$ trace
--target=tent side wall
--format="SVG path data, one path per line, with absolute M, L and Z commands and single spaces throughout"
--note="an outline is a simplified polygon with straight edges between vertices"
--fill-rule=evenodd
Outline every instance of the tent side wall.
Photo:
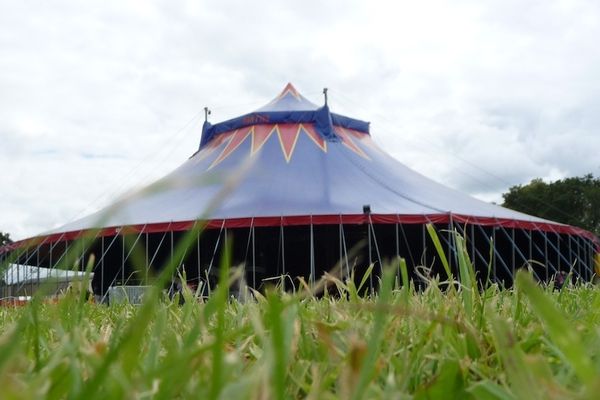
M 219 228 L 204 230 L 200 236 L 189 237 L 186 230 L 169 230 L 161 232 L 131 232 L 109 236 L 92 235 L 84 239 L 52 242 L 40 241 L 37 246 L 23 247 L 1 255 L 4 260 L 49 268 L 76 268 L 82 271 L 89 262 L 94 261 L 92 287 L 95 294 L 104 295 L 111 286 L 142 284 L 169 263 L 174 263 L 179 274 L 185 274 L 186 280 L 194 286 L 202 285 L 207 291 L 216 284 L 220 262 L 225 249 L 229 249 L 232 266 L 244 267 L 244 281 L 255 289 L 282 280 L 287 289 L 298 288 L 297 276 L 310 284 L 337 265 L 341 276 L 346 277 L 353 273 L 356 279 L 360 279 L 369 265 L 374 264 L 374 276 L 369 280 L 367 289 L 375 289 L 382 266 L 391 265 L 397 267 L 398 256 L 406 259 L 411 279 L 420 287 L 425 286 L 427 277 L 439 276 L 442 281 L 447 278 L 438 253 L 424 223 L 397 223 L 332 224 L 256 226 L 229 228 L 223 222 Z M 548 282 L 561 271 L 572 274 L 573 278 L 588 281 L 593 279 L 597 246 L 593 238 L 574 234 L 487 225 L 455 223 L 450 221 L 433 223 L 454 275 L 458 272 L 456 245 L 452 232 L 456 232 L 465 238 L 465 250 L 472 261 L 479 280 L 483 284 L 489 275 L 491 281 L 507 287 L 512 285 L 515 271 L 521 268 L 530 268 L 538 280 Z M 189 245 L 180 256 L 176 257 L 178 247 L 186 239 Z

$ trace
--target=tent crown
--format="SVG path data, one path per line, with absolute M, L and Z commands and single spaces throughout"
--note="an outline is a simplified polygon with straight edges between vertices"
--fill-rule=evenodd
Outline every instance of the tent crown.
M 334 126 L 350 129 L 369 134 L 369 123 L 330 112 L 328 105 L 318 106 L 307 99 L 289 82 L 280 93 L 271 102 L 256 110 L 245 115 L 215 124 L 205 121 L 203 127 L 199 150 L 206 146 L 210 141 L 221 133 L 234 131 L 238 129 L 254 125 L 265 124 L 290 124 L 306 123 L 315 124 L 318 134 L 327 141 L 340 141 L 335 132 Z

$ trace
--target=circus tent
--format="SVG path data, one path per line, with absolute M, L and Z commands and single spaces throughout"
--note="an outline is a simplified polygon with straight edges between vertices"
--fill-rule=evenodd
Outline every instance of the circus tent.
M 111 286 L 144 280 L 143 272 L 157 268 L 172 256 L 174 247 L 184 234 L 200 224 L 206 228 L 178 263 L 190 280 L 208 279 L 229 239 L 234 262 L 244 265 L 248 283 L 258 288 L 264 279 L 275 276 L 301 276 L 311 281 L 340 260 L 349 275 L 352 269 L 364 270 L 370 264 L 380 265 L 399 256 L 405 258 L 413 272 L 420 266 L 442 274 L 437 255 L 425 227 L 429 223 L 437 228 L 452 260 L 455 245 L 450 232 L 457 231 L 466 238 L 471 257 L 480 272 L 491 266 L 493 279 L 510 286 L 515 269 L 530 266 L 542 281 L 561 271 L 571 271 L 578 277 L 588 280 L 593 276 L 594 256 L 598 249 L 598 239 L 588 231 L 524 214 L 481 201 L 431 180 L 392 158 L 372 140 L 369 123 L 330 112 L 326 99 L 324 105 L 312 104 L 289 83 L 274 100 L 253 112 L 216 124 L 204 123 L 199 148 L 181 166 L 153 184 L 118 199 L 106 209 L 47 233 L 0 249 L 3 258 L 17 257 L 19 263 L 53 268 L 79 237 L 93 233 L 93 241 L 80 250 L 82 266 L 92 253 L 96 259 L 95 290 L 103 293 Z M 350 250 L 363 242 L 362 250 L 352 255 Z M 132 253 L 142 253 L 143 257 L 133 260 Z

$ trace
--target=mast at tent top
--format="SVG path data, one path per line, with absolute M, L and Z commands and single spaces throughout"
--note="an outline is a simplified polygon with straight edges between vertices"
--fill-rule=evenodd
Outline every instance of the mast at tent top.
M 329 104 L 328 103 L 328 88 L 324 88 L 323 90 L 325 105 Z
M 211 115 L 211 111 L 208 107 L 204 107 L 205 117 L 205 122 L 209 121 L 208 120 L 208 116 Z

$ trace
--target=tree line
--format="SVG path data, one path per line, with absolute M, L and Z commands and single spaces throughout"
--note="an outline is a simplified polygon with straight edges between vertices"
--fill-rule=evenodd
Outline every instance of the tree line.
M 596 236 L 600 236 L 600 178 L 589 174 L 579 177 L 571 177 L 547 183 L 538 178 L 525 185 L 512 186 L 507 193 L 503 194 L 504 201 L 502 206 L 532 215 L 558 222 L 579 227 L 594 233 Z
M 0 246 L 4 246 L 3 245 L 12 243 L 12 240 L 10 239 L 10 235 L 9 233 L 1 232 L 0 230 Z

